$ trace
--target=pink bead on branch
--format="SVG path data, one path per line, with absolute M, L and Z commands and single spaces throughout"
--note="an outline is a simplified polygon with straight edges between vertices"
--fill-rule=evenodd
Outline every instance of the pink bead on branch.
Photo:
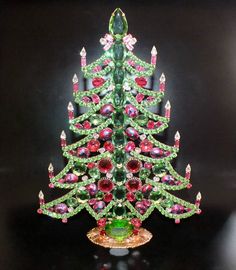
M 80 53 L 81 59 L 81 66 L 84 67 L 86 66 L 86 51 L 84 47 L 83 47 Z
M 155 66 L 156 65 L 157 57 L 157 51 L 155 46 L 153 46 L 151 52 L 151 64 Z
M 76 93 L 79 91 L 79 87 L 78 78 L 76 74 L 75 73 L 72 79 L 73 87 L 73 92 Z
M 165 116 L 166 118 L 170 118 L 170 114 L 171 106 L 169 101 L 168 100 L 165 106 Z
M 174 138 L 175 140 L 175 142 L 174 147 L 179 148 L 180 142 L 180 133 L 177 131 Z
M 70 101 L 67 108 L 68 110 L 68 116 L 69 120 L 75 119 L 74 118 L 74 108 L 71 102 Z
M 165 90 L 165 83 L 166 79 L 164 73 L 162 73 L 159 80 L 160 81 L 159 90 L 160 92 L 164 92 Z
M 52 163 L 50 163 L 48 169 L 48 174 L 50 179 L 54 177 L 54 169 Z
M 66 135 L 64 131 L 65 130 L 63 130 L 60 136 L 61 147 L 65 147 L 67 144 L 66 139 Z
M 42 191 L 40 191 L 38 196 L 39 198 L 39 204 L 42 205 L 45 203 L 44 199 L 44 195 Z

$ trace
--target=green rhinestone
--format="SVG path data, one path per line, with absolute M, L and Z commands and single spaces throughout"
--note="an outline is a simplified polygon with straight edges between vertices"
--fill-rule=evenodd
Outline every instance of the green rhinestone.
M 122 107 L 124 103 L 124 95 L 125 97 L 123 90 L 115 89 L 113 93 L 113 105 L 116 107 Z
M 149 172 L 151 171 L 145 168 L 142 168 L 139 173 L 139 178 L 142 180 L 144 180 L 148 178 L 151 172 Z
M 122 60 L 124 56 L 124 48 L 122 44 L 114 44 L 113 49 L 113 56 L 115 60 Z
M 174 204 L 174 202 L 172 200 L 166 199 L 161 203 L 162 207 L 169 208 L 171 208 Z
M 74 166 L 74 168 L 73 173 L 78 176 L 85 174 L 85 173 L 87 169 L 86 165 L 84 163 L 76 162 Z
M 125 120 L 124 116 L 123 111 L 118 110 L 114 113 L 113 113 L 112 117 L 113 121 L 115 127 L 122 127 L 124 124 L 124 118 Z
M 143 198 L 143 193 L 141 191 L 137 191 L 135 195 L 135 196 L 137 200 L 142 200 Z
M 121 84 L 123 82 L 124 76 L 124 72 L 122 68 L 117 68 L 119 67 L 115 68 L 113 75 L 113 79 L 115 84 Z
M 90 198 L 89 193 L 87 191 L 83 190 L 82 191 L 78 191 L 80 192 L 76 194 L 76 198 L 81 202 L 84 202 Z
M 93 114 L 95 115 L 92 115 L 89 119 L 91 123 L 92 124 L 96 126 L 97 126 L 104 122 L 104 117 L 103 116 L 98 114 Z
M 112 136 L 112 140 L 114 145 L 119 146 L 123 146 L 125 143 L 126 142 L 125 137 L 123 130 L 124 129 L 118 129 L 120 130 L 116 130 Z
M 164 163 L 159 163 L 161 164 L 157 164 L 152 167 L 152 170 L 154 174 L 160 177 L 164 176 L 166 174 L 166 170 L 165 165 Z
M 104 195 L 102 191 L 98 191 L 96 194 L 96 198 L 98 199 L 102 199 Z
M 135 119 L 134 121 L 141 126 L 146 126 L 146 125 L 148 122 L 148 117 L 147 117 L 144 115 L 138 115 Z
M 115 214 L 117 216 L 124 216 L 126 213 L 126 208 L 124 206 L 120 205 L 116 206 L 113 208 L 113 214 Z
M 133 225 L 130 224 L 128 220 L 122 219 L 113 219 L 111 223 L 106 225 L 105 227 L 105 231 L 108 236 L 115 239 L 119 241 L 122 241 L 129 237 L 132 233 L 133 229 Z
M 150 199 L 155 201 L 161 198 L 162 198 L 162 196 L 160 192 L 156 191 L 154 193 L 154 191 L 150 193 L 150 198 L 149 196 Z
M 118 149 L 114 151 L 113 158 L 114 162 L 118 164 L 122 164 L 126 161 L 125 160 L 126 155 L 124 151 L 122 150 L 121 150 Z
M 93 168 L 89 170 L 88 173 L 91 177 L 96 179 L 100 178 L 100 170 L 99 172 L 98 168 Z
M 113 173 L 113 177 L 114 181 L 119 182 L 124 182 L 126 179 L 126 172 L 122 170 L 118 170 L 118 169 Z
M 114 35 L 120 35 L 122 36 L 126 34 L 128 30 L 128 24 L 125 15 L 120 8 L 116 8 L 114 12 L 113 12 L 109 22 L 109 32 Z
M 72 197 L 67 200 L 67 205 L 70 207 L 76 207 L 78 204 L 78 200 L 76 198 Z
M 113 194 L 116 199 L 121 200 L 125 199 L 126 195 L 126 191 L 124 187 L 117 187 L 113 192 Z

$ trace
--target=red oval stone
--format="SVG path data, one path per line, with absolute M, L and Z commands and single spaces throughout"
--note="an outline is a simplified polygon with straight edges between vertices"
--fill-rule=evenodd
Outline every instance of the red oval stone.
M 126 185 L 127 190 L 131 191 L 129 192 L 134 192 L 141 189 L 141 185 L 142 185 L 140 180 L 138 178 L 134 178 L 129 180 L 128 180 L 125 185 Z
M 136 173 L 140 170 L 141 166 L 141 162 L 140 161 L 135 159 L 132 159 L 128 161 L 126 165 L 126 167 L 129 171 L 133 173 Z
M 133 151 L 135 148 L 135 143 L 133 141 L 129 141 L 126 145 L 125 147 L 125 151 L 128 152 Z
M 104 129 L 99 132 L 99 136 L 102 140 L 106 140 L 111 138 L 113 132 L 111 128 L 106 128 Z
M 104 201 L 108 203 L 109 202 L 113 199 L 113 194 L 111 193 L 106 193 L 103 198 Z
M 142 221 L 140 219 L 136 218 L 132 218 L 130 221 L 132 225 L 133 225 L 137 228 L 141 227 Z
M 93 86 L 95 87 L 99 87 L 103 85 L 105 81 L 103 78 L 94 78 L 92 81 Z
M 106 224 L 106 218 L 102 218 L 98 220 L 97 221 L 97 225 L 100 227 L 104 227 Z
M 131 202 L 135 201 L 136 200 L 135 196 L 132 192 L 128 192 L 126 195 L 127 200 Z
M 98 189 L 102 191 L 103 192 L 110 192 L 113 188 L 114 187 L 113 182 L 109 179 L 105 178 L 98 181 Z
M 77 150 L 77 156 L 81 158 L 88 158 L 90 153 L 90 152 L 87 148 L 83 147 L 79 148 Z
M 135 81 L 140 87 L 144 87 L 147 83 L 147 80 L 143 77 L 137 77 L 136 79 L 135 77 Z
M 112 152 L 114 151 L 114 146 L 111 141 L 107 141 L 103 144 L 105 145 L 103 146 L 107 151 Z
M 88 148 L 90 152 L 96 152 L 100 147 L 100 142 L 97 140 L 94 139 L 90 140 L 87 144 L 87 148 Z
M 98 104 L 100 102 L 100 98 L 97 94 L 93 94 L 92 97 L 92 101 L 96 104 Z
M 140 103 L 144 98 L 145 97 L 144 94 L 140 93 L 139 92 L 136 96 L 137 103 L 138 101 Z
M 112 170 L 113 166 L 111 160 L 112 159 L 106 158 L 102 158 L 98 163 L 98 169 L 101 171 L 99 172 L 106 173 Z

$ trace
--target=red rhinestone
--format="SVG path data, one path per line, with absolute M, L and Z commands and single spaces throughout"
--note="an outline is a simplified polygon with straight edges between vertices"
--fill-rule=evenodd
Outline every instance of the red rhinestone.
M 87 144 L 87 148 L 92 152 L 96 152 L 100 147 L 100 142 L 97 140 L 94 139 L 90 140 Z
M 152 169 L 152 164 L 147 162 L 144 163 L 144 168 L 149 169 L 149 170 Z
M 138 111 L 136 107 L 130 104 L 129 104 L 125 106 L 125 112 L 130 118 L 134 118 L 137 117 L 138 113 Z
M 94 198 L 92 199 L 91 199 L 88 201 L 89 205 L 93 205 L 98 201 Z
M 155 122 L 151 120 L 149 120 L 147 124 L 147 128 L 150 129 L 154 129 L 155 126 Z
M 157 128 L 161 126 L 162 124 L 163 123 L 159 121 L 155 123 L 155 127 Z
M 100 98 L 97 94 L 93 94 L 92 97 L 92 101 L 96 104 L 98 104 L 100 102 Z
M 132 218 L 130 221 L 132 225 L 133 225 L 137 228 L 141 227 L 142 221 L 140 219 L 136 218 Z
M 38 214 L 42 214 L 43 213 L 42 209 L 39 208 L 37 211 Z
M 95 87 L 99 87 L 103 85 L 105 81 L 103 78 L 94 78 L 92 81 L 93 86 Z
M 142 188 L 142 193 L 148 193 L 152 191 L 152 186 L 149 184 L 145 184 Z
M 140 161 L 135 159 L 132 159 L 128 161 L 126 165 L 127 169 L 131 172 L 133 173 L 137 173 L 140 169 L 141 167 L 141 163 Z
M 131 192 L 134 192 L 141 189 L 141 182 L 138 178 L 135 178 L 128 180 L 125 185 L 126 185 L 127 190 Z
M 152 102 L 155 98 L 152 96 L 148 96 L 147 98 L 147 102 Z
M 114 151 L 114 146 L 111 141 L 107 141 L 103 144 L 105 145 L 103 146 L 107 151 L 112 152 Z
M 101 234 L 102 236 L 106 235 L 106 234 L 105 230 L 101 230 L 100 232 L 100 236 Z
M 140 78 L 135 78 L 135 82 L 141 87 L 143 87 L 147 84 L 147 80 L 143 77 L 138 77 Z
M 133 233 L 134 235 L 138 235 L 139 231 L 138 229 L 133 229 Z
M 113 132 L 111 128 L 106 128 L 104 129 L 99 132 L 99 136 L 102 140 L 106 140 L 111 138 Z
M 108 203 L 113 199 L 113 195 L 110 193 L 106 193 L 103 198 L 103 200 L 107 203 Z
M 109 179 L 104 178 L 104 179 L 99 180 L 98 183 L 98 189 L 102 191 L 103 192 L 110 192 L 113 188 L 114 187 L 113 182 Z
M 135 143 L 131 141 L 130 141 L 126 144 L 125 149 L 125 151 L 128 152 L 133 151 L 135 148 Z
M 106 218 L 102 218 L 98 220 L 97 221 L 97 225 L 100 227 L 104 227 L 106 224 Z
M 135 201 L 136 200 L 135 196 L 132 192 L 128 192 L 126 195 L 127 200 L 131 202 Z
M 80 123 L 76 123 L 75 126 L 76 128 L 81 129 L 83 128 L 83 125 Z
M 91 162 L 87 164 L 88 169 L 91 169 L 95 167 L 95 163 L 93 162 Z
M 136 101 L 140 103 L 144 98 L 144 94 L 140 93 L 139 92 L 136 96 Z
M 85 96 L 82 98 L 82 100 L 84 103 L 88 103 L 92 101 L 91 100 L 89 97 Z
M 98 163 L 98 169 L 101 171 L 99 172 L 106 173 L 112 170 L 113 166 L 111 160 L 108 158 L 102 158 Z
M 89 150 L 87 148 L 83 147 L 79 148 L 77 150 L 77 156 L 81 158 L 88 158 L 90 154 Z
M 91 127 L 91 123 L 90 122 L 86 120 L 86 121 L 83 122 L 83 125 L 84 129 L 90 129 Z
M 147 139 L 143 139 L 145 140 L 141 141 L 140 146 L 142 152 L 150 152 L 153 147 L 153 143 Z

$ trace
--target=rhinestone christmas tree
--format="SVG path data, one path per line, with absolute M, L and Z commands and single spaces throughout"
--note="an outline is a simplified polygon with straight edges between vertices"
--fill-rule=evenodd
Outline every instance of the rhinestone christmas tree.
M 116 247 L 121 248 L 134 247 L 144 244 L 150 240 L 152 236 L 150 232 L 141 227 L 141 223 L 156 209 L 163 215 L 174 220 L 178 224 L 181 219 L 189 217 L 195 213 L 200 214 L 201 193 L 198 193 L 194 204 L 184 201 L 169 192 L 191 187 L 190 180 L 191 168 L 189 164 L 186 168 L 185 178 L 181 176 L 172 168 L 171 161 L 176 157 L 179 150 L 180 136 L 178 132 L 176 133 L 173 146 L 169 146 L 158 141 L 157 135 L 168 127 L 171 106 L 168 100 L 165 106 L 165 116 L 160 116 L 147 109 L 161 102 L 165 91 L 165 77 L 163 73 L 160 78 L 159 91 L 154 91 L 144 87 L 148 84 L 147 77 L 153 75 L 156 66 L 157 52 L 154 46 L 151 51 L 151 63 L 146 63 L 135 56 L 132 52 L 136 40 L 132 35 L 127 33 L 128 27 L 125 15 L 120 9 L 116 9 L 111 16 L 109 24 L 109 33 L 99 40 L 105 52 L 99 59 L 88 65 L 86 61 L 86 52 L 84 47 L 80 53 L 82 70 L 85 78 L 92 80 L 93 89 L 80 92 L 77 75 L 73 76 L 73 95 L 77 104 L 87 108 L 87 112 L 75 118 L 73 105 L 69 102 L 68 111 L 70 129 L 78 135 L 79 140 L 75 144 L 67 145 L 65 132 L 61 132 L 61 145 L 64 157 L 68 159 L 68 163 L 62 171 L 55 176 L 52 164 L 48 167 L 50 182 L 49 187 L 70 190 L 67 194 L 46 204 L 41 190 L 39 194 L 40 207 L 37 212 L 59 219 L 66 223 L 69 218 L 79 213 L 82 209 L 86 209 L 97 221 L 98 226 L 88 233 L 88 237 L 92 242 L 107 247 Z

